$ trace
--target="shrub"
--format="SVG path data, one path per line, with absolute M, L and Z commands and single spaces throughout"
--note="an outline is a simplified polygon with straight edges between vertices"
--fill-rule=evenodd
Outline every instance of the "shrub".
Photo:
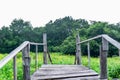
M 75 37 L 74 36 L 70 36 L 66 38 L 60 46 L 60 49 L 62 53 L 67 54 L 73 54 L 71 55 L 75 54 L 75 46 L 76 48 L 75 44 L 76 46 L 75 41 Z

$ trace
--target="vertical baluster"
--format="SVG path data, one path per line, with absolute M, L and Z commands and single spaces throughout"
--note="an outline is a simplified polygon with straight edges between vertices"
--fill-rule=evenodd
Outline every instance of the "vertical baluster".
M 13 72 L 14 80 L 17 80 L 17 70 L 16 57 L 18 56 L 14 56 L 13 59 Z
M 91 64 L 90 55 L 90 45 L 88 41 L 87 45 L 88 53 L 88 66 L 90 70 L 90 62 Z
M 35 68 L 37 71 L 38 67 L 38 45 L 36 45 L 36 49 L 35 58 Z
M 119 53 L 119 58 L 120 56 L 120 49 L 118 49 Z

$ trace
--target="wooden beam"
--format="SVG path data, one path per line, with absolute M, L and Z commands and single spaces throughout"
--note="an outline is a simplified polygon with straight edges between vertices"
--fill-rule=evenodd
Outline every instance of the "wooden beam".
M 51 64 L 53 64 L 52 61 L 52 59 L 50 55 L 49 50 L 47 50 L 48 57 Z
M 103 37 L 101 36 L 103 35 L 98 35 L 98 36 L 91 38 L 77 43 L 79 44 L 87 42 L 95 39 Z
M 22 54 L 23 63 L 23 79 L 26 80 L 30 80 L 30 59 L 29 55 L 30 49 L 30 44 L 29 44 L 25 47 L 24 48 L 22 51 L 23 56 Z
M 45 32 L 43 35 L 43 45 L 44 43 L 43 48 L 44 52 L 43 57 L 43 63 L 46 64 L 47 64 L 47 36 Z
M 107 79 L 107 60 L 108 46 L 108 41 L 104 38 L 102 38 L 102 44 L 100 56 L 100 79 Z
M 30 42 L 31 45 L 43 45 L 45 44 L 41 43 Z

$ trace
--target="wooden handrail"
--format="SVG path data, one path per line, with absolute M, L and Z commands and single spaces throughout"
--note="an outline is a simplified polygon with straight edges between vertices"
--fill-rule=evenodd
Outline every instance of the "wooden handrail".
M 79 44 L 83 43 L 88 42 L 95 39 L 103 37 L 101 36 L 103 35 L 99 35 L 97 36 L 86 40 L 76 43 Z
M 82 43 L 87 43 L 88 45 L 87 44 L 88 48 L 88 67 L 90 67 L 90 47 L 89 42 L 92 40 L 99 39 L 97 38 L 102 38 L 102 44 L 100 48 L 100 79 L 107 79 L 107 59 L 108 47 L 108 43 L 109 43 L 116 47 L 117 49 L 118 47 L 119 53 L 119 57 L 120 55 L 120 43 L 112 38 L 105 34 L 101 34 L 103 35 L 99 35 L 95 37 L 79 42 L 81 41 L 79 39 L 79 34 L 76 39 L 77 40 L 79 40 L 79 41 L 76 42 L 77 45 L 76 46 L 76 56 L 80 57 L 79 56 L 81 55 L 77 55 L 79 53 L 77 52 L 81 50 L 81 48 L 77 48 L 79 44 L 80 47 Z M 82 53 L 80 52 L 79 52 L 80 54 Z
M 120 43 L 107 35 L 103 35 L 101 36 L 105 39 L 110 43 L 119 49 L 120 49 Z
M 78 44 L 80 44 L 91 41 L 92 40 L 94 40 L 100 38 L 104 38 L 105 39 L 110 43 L 119 49 L 120 49 L 120 43 L 109 36 L 105 34 L 101 34 L 103 35 L 99 35 L 89 39 L 85 40 L 82 41 L 77 43 Z
M 30 42 L 31 45 L 44 45 L 44 43 L 40 43 Z
M 48 53 L 47 48 L 47 36 L 45 32 L 43 35 L 43 43 L 38 43 L 26 41 L 24 42 L 19 46 L 11 52 L 5 57 L 1 60 L 0 61 L 0 69 L 12 59 L 13 59 L 13 74 L 14 78 L 12 79 L 17 80 L 17 67 L 16 60 L 17 56 L 16 55 L 21 51 L 22 51 L 22 55 L 23 65 L 23 74 L 24 80 L 30 80 L 30 55 L 29 57 L 30 49 L 30 45 L 35 45 L 36 46 L 36 50 L 35 53 L 36 51 L 35 58 L 35 69 L 39 68 L 38 67 L 38 46 L 42 45 L 43 46 L 44 54 L 44 64 L 47 64 L 47 51 Z M 51 56 L 49 55 L 48 55 L 49 57 Z
M 19 46 L 11 52 L 5 57 L 0 61 L 0 68 L 1 68 L 7 63 L 16 55 L 27 45 L 29 44 L 29 41 L 26 41 L 24 42 Z

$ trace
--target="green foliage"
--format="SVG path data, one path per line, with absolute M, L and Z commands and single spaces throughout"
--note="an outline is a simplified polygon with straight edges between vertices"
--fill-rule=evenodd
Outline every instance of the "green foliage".
M 119 78 L 118 77 L 120 78 L 120 66 L 119 68 L 120 65 L 117 64 L 115 65 L 110 69 L 109 70 L 109 75 L 115 78 Z
M 70 36 L 66 38 L 60 46 L 60 51 L 61 51 L 65 54 L 75 54 L 75 37 L 74 36 Z
M 89 25 L 87 21 L 83 19 L 79 19 L 75 20 L 71 17 L 67 17 L 63 18 L 61 20 L 61 18 L 54 21 L 55 22 L 50 21 L 50 22 L 46 24 L 45 29 L 45 30 L 48 35 L 48 45 L 53 46 L 51 49 L 51 51 L 54 51 L 54 47 L 59 46 L 61 45 L 66 38 L 70 36 L 76 31 L 81 28 L 85 28 L 90 26 Z
M 118 57 L 111 57 L 113 58 L 108 58 L 108 62 L 110 62 L 108 65 L 108 75 L 113 78 L 120 78 L 120 60 L 119 62 L 120 58 Z
M 110 79 L 111 80 L 114 78 L 120 78 L 120 66 L 119 68 L 120 64 L 120 58 L 118 57 L 114 57 L 106 59 L 108 60 L 108 76 Z M 51 53 L 51 57 L 53 62 L 53 64 L 70 64 L 70 65 L 74 64 L 75 56 L 71 55 L 62 55 L 64 54 L 57 52 L 59 53 Z M 12 60 L 1 69 L 0 70 L 0 80 L 13 80 L 13 63 L 12 63 L 13 61 Z M 22 68 L 23 70 L 22 62 L 22 58 L 21 53 L 17 55 L 17 68 L 18 74 L 17 72 L 18 76 L 18 80 L 23 80 L 23 72 Z M 99 73 L 100 73 L 100 69 L 99 66 L 100 68 L 99 62 L 100 62 L 99 58 L 96 58 L 92 57 L 91 59 L 91 63 L 90 68 L 94 70 Z M 31 52 L 30 54 L 31 60 L 31 67 L 30 65 L 31 72 L 31 76 L 35 70 L 35 54 Z M 39 67 L 43 64 L 43 57 L 42 53 L 39 53 L 38 55 Z M 82 64 L 86 66 L 88 66 L 88 58 L 86 56 L 82 56 Z M 8 54 L 0 54 L 0 59 L 1 59 L 7 55 Z
M 0 52 L 4 53 L 6 52 L 8 53 L 14 49 L 22 43 L 22 42 L 27 41 L 36 42 L 40 43 L 44 41 L 42 41 L 42 36 L 45 31 L 47 34 L 47 39 L 49 51 L 56 52 L 61 52 L 67 54 L 75 54 L 75 49 L 76 51 L 75 44 L 75 35 L 79 33 L 81 41 L 85 40 L 92 37 L 102 34 L 107 34 L 119 42 L 120 42 L 120 23 L 114 24 L 109 24 L 106 22 L 100 22 L 93 21 L 89 22 L 84 19 L 73 19 L 72 17 L 68 16 L 67 17 L 56 19 L 55 21 L 51 21 L 47 23 L 44 27 L 32 27 L 31 23 L 27 21 L 25 21 L 21 19 L 14 19 L 8 27 L 4 26 L 0 29 Z M 101 40 L 94 40 L 96 41 L 91 41 L 90 44 L 91 56 L 99 56 L 99 45 L 101 44 Z M 118 55 L 118 50 L 116 50 L 116 48 L 111 45 L 110 44 L 109 50 L 110 48 L 108 56 Z M 82 51 L 83 55 L 86 55 L 87 51 L 86 44 L 82 44 Z M 43 51 L 41 50 L 44 48 L 40 47 L 39 51 Z M 36 50 L 31 46 L 32 51 Z M 95 48 L 97 49 L 94 49 Z

